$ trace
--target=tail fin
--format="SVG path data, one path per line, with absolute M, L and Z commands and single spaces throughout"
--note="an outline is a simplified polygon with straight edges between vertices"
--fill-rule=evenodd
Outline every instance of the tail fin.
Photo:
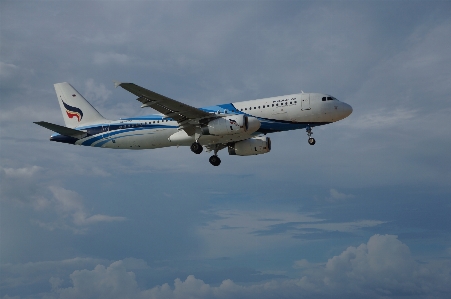
M 55 89 L 66 126 L 72 128 L 85 125 L 105 122 L 106 120 L 83 96 L 68 83 L 64 82 L 65 83 L 60 83 L 54 84 Z

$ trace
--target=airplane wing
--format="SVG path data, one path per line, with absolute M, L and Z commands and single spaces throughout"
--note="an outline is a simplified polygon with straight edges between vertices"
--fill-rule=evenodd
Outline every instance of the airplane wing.
M 80 139 L 87 136 L 88 135 L 86 132 L 69 128 L 62 126 L 42 121 L 38 122 L 33 122 L 36 124 L 62 135 L 73 137 L 79 139 Z
M 205 118 L 209 118 L 213 116 L 212 114 L 207 112 L 164 96 L 144 88 L 132 83 L 125 83 L 115 82 L 115 87 L 119 86 L 132 93 L 139 97 L 137 100 L 144 104 L 140 107 L 150 107 L 163 114 L 167 117 L 175 120 L 179 123 L 182 123 L 188 120 L 201 119 Z

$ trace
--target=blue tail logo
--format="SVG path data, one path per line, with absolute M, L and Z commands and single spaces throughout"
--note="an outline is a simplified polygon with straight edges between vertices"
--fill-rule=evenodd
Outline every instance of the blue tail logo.
M 66 110 L 67 115 L 69 118 L 73 118 L 76 117 L 79 123 L 81 121 L 83 117 L 83 113 L 82 110 L 76 107 L 73 107 L 67 104 L 63 101 L 62 102 Z

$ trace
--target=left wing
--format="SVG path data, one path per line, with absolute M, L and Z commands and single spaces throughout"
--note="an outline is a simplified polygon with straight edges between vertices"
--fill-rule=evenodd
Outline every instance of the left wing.
M 179 124 L 189 120 L 209 118 L 213 116 L 212 114 L 189 105 L 185 104 L 151 91 L 132 83 L 125 83 L 115 82 L 115 87 L 119 86 L 132 93 L 139 97 L 137 100 L 144 104 L 140 107 L 150 107 L 165 115 L 167 117 L 176 120 Z

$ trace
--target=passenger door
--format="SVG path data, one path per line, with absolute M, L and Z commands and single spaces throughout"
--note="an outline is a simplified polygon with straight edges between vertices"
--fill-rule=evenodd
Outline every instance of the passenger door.
M 310 104 L 310 94 L 301 94 L 301 109 L 304 110 L 309 110 L 311 109 Z

